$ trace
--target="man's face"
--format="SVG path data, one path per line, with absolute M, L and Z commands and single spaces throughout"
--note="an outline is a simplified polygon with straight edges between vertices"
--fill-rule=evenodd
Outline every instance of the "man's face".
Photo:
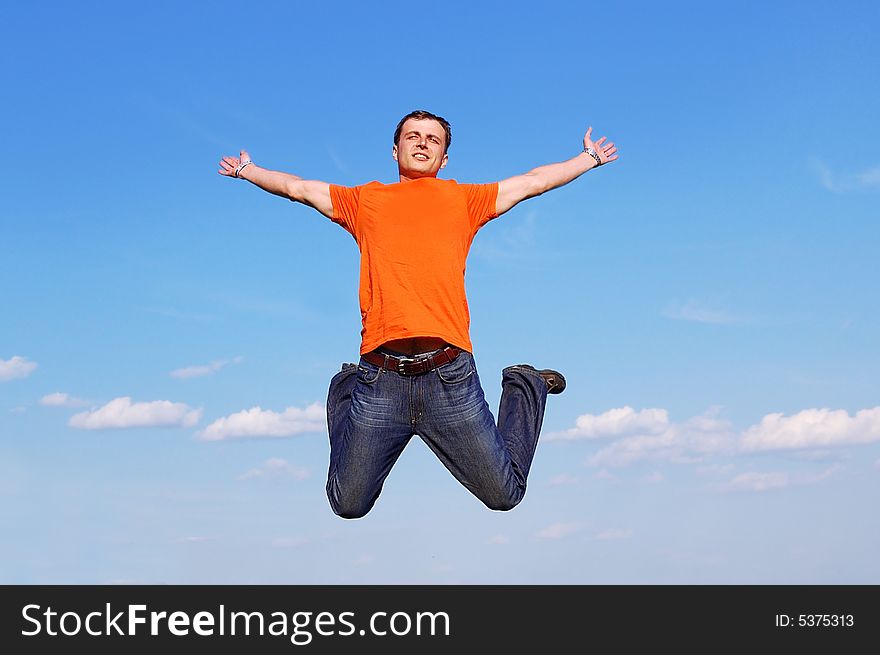
M 444 127 L 438 122 L 432 119 L 418 119 L 410 118 L 403 124 L 398 143 L 394 145 L 392 153 L 393 157 L 398 163 L 400 175 L 408 179 L 413 179 L 423 177 L 435 177 L 440 169 L 446 166 L 449 157 L 445 154 L 446 146 L 446 139 Z

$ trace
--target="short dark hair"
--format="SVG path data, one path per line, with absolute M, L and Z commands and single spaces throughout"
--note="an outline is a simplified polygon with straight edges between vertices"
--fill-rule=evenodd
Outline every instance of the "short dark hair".
M 448 151 L 451 144 L 452 135 L 451 130 L 451 126 L 447 120 L 430 112 L 423 110 L 415 110 L 403 117 L 399 122 L 394 132 L 393 141 L 394 145 L 398 144 L 403 125 L 407 120 L 412 119 L 422 120 L 423 119 L 431 119 L 436 121 L 444 128 L 446 139 L 445 151 Z

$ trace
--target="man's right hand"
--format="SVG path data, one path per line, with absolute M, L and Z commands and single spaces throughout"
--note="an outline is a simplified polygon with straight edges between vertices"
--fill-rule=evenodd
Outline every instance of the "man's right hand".
M 236 170 L 241 162 L 251 160 L 250 155 L 242 149 L 238 158 L 231 156 L 226 156 L 222 157 L 219 163 L 220 167 L 218 171 L 219 174 L 230 177 L 237 177 Z
M 242 163 L 249 162 L 251 158 L 248 152 L 241 149 L 239 157 L 225 156 L 220 159 L 218 173 L 228 177 L 239 177 L 248 181 L 266 191 L 310 206 L 326 216 L 332 219 L 333 211 L 329 184 L 313 180 L 305 180 L 298 176 L 286 173 L 266 169 L 253 164 L 242 167 Z M 235 176 L 238 169 L 239 175 Z

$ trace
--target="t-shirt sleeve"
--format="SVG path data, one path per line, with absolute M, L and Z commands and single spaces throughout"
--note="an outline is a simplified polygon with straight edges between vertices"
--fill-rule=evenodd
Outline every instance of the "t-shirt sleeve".
M 462 185 L 467 195 L 467 199 L 468 211 L 472 227 L 475 231 L 497 216 L 496 210 L 496 206 L 498 191 L 498 183 L 491 183 L 489 184 L 468 184 Z
M 331 184 L 330 189 L 331 201 L 333 209 L 332 221 L 345 228 L 351 235 L 356 237 L 357 231 L 357 220 L 361 187 L 345 187 Z

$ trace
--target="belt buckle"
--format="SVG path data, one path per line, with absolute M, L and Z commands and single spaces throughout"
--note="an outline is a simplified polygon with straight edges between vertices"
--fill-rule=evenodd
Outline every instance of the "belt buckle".
M 413 358 L 399 358 L 397 365 L 397 372 L 401 375 L 407 375 L 404 369 L 405 365 L 409 363 L 414 363 L 418 361 Z

